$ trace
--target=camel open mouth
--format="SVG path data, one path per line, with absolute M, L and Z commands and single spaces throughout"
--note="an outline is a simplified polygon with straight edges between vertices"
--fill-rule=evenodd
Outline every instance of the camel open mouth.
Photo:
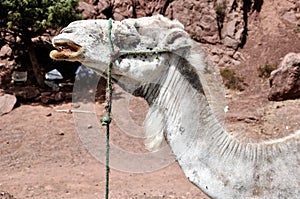
M 53 47 L 57 49 L 50 52 L 50 56 L 52 59 L 59 60 L 74 61 L 78 61 L 81 55 L 83 47 L 79 45 L 70 40 L 65 39 L 61 39 L 59 40 L 54 40 L 53 43 Z

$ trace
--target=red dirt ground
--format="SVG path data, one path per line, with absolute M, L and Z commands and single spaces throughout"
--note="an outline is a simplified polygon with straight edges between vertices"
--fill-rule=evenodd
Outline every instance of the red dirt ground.
M 63 112 L 57 112 L 57 110 L 68 110 L 73 108 L 70 102 L 58 105 L 44 106 L 38 104 L 22 105 L 16 108 L 11 112 L 0 117 L 0 131 L 1 135 L 0 140 L 1 155 L 0 166 L 0 189 L 13 195 L 18 199 L 26 198 L 39 199 L 50 199 L 59 198 L 79 199 L 104 198 L 105 182 L 105 169 L 104 165 L 91 156 L 83 146 L 76 131 L 72 114 Z M 140 199 L 145 198 L 149 199 L 170 198 L 208 198 L 201 191 L 188 181 L 179 167 L 176 162 L 167 167 L 154 172 L 139 174 L 127 173 L 111 169 L 110 182 L 110 198 L 118 199 L 133 198 Z M 147 108 L 143 102 L 132 117 L 143 119 L 145 111 Z M 137 107 L 141 99 L 136 99 L 131 102 L 129 107 Z M 139 144 L 131 143 L 130 151 L 140 148 Z M 103 113 L 103 105 L 97 104 L 98 113 Z M 116 122 L 113 122 L 112 131 L 115 128 Z M 114 140 L 114 135 L 112 135 L 112 140 Z M 122 140 L 117 141 L 122 144 Z

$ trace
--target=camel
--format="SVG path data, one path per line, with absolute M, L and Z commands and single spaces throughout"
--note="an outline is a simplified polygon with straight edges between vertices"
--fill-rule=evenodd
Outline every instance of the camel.
M 224 109 L 222 84 L 219 78 L 217 70 L 205 55 L 200 45 L 190 39 L 182 24 L 176 20 L 170 20 L 160 15 L 135 19 L 126 19 L 122 21 L 114 21 L 112 27 L 112 41 L 116 51 L 113 59 L 115 64 L 112 69 L 112 78 L 125 90 L 138 96 L 145 98 L 149 105 L 149 110 L 145 122 L 147 138 L 145 142 L 146 146 L 149 150 L 159 150 L 162 140 L 166 140 L 187 178 L 205 193 L 212 198 L 230 199 L 235 198 L 263 198 L 267 199 L 276 198 L 297 199 L 300 195 L 300 160 L 299 151 L 300 130 L 284 137 L 267 141 L 253 142 L 247 142 L 228 132 L 224 126 Z M 84 20 L 72 22 L 52 39 L 53 46 L 58 50 L 53 50 L 49 55 L 56 60 L 77 61 L 99 73 L 104 73 L 111 58 L 109 49 L 108 36 L 108 20 Z

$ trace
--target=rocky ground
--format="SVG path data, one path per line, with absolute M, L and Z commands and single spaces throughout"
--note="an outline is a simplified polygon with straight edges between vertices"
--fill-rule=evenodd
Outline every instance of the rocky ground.
M 85 13 L 90 18 L 100 18 L 113 17 L 117 19 L 146 16 L 155 13 L 163 14 L 171 18 L 177 18 L 185 25 L 186 29 L 194 39 L 202 43 L 203 47 L 214 62 L 218 65 L 220 69 L 227 68 L 233 69 L 238 77 L 242 79 L 243 90 L 226 90 L 229 110 L 226 119 L 228 130 L 232 132 L 241 131 L 240 137 L 255 141 L 280 137 L 291 133 L 299 129 L 300 113 L 299 115 L 300 100 L 289 100 L 278 102 L 272 102 L 268 100 L 270 87 L 268 78 L 261 78 L 258 70 L 261 66 L 270 65 L 278 66 L 284 56 L 290 52 L 300 52 L 300 6 L 297 0 L 249 1 L 248 7 L 237 1 L 232 0 L 223 5 L 221 1 L 182 1 L 178 0 L 170 1 L 136 1 L 126 0 L 113 2 L 104 0 L 102 1 L 85 1 L 90 4 L 82 3 L 82 7 L 86 8 Z M 26 103 L 18 103 L 14 110 L 0 117 L 0 198 L 8 198 L 11 193 L 16 199 L 29 198 L 43 199 L 64 198 L 75 199 L 86 198 L 103 198 L 105 185 L 105 176 L 103 164 L 93 157 L 84 147 L 77 131 L 73 116 L 68 111 L 60 113 L 56 110 L 69 110 L 73 109 L 71 102 L 61 102 L 53 104 L 26 101 Z M 155 172 L 138 174 L 122 172 L 117 170 L 111 170 L 110 193 L 111 198 L 152 198 L 208 198 L 185 178 L 176 162 Z M 142 123 L 147 107 L 141 99 L 133 97 L 128 107 L 132 118 L 138 125 Z M 117 137 L 112 135 L 113 142 L 129 150 L 142 152 L 142 143 L 128 140 L 126 136 Z M 0 81 L 8 74 L 7 62 L 1 59 Z M 97 117 L 102 118 L 104 105 L 96 102 Z M 225 13 L 222 25 L 216 20 L 216 13 L 217 9 L 219 14 Z M 112 128 L 117 130 L 118 121 L 114 121 Z M 118 105 L 119 96 L 114 104 Z M 115 116 L 124 114 L 115 112 Z

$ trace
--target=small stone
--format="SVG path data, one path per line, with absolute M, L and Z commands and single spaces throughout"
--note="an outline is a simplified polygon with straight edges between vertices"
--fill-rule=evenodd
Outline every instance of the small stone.
M 27 87 L 22 88 L 24 87 L 14 90 L 14 92 L 15 96 L 19 98 L 27 100 L 36 98 L 37 97 L 41 94 L 39 89 L 37 87 L 31 86 L 25 86 Z
M 231 62 L 231 58 L 229 56 L 225 55 L 226 56 L 223 56 L 221 60 L 225 63 L 230 63 Z
M 231 58 L 233 56 L 236 51 L 230 48 L 226 49 L 225 53 L 226 51 L 226 55 L 230 56 Z
M 42 103 L 46 104 L 52 102 L 54 100 L 53 97 L 45 95 L 41 95 L 40 99 Z
M 236 32 L 235 37 L 236 40 L 240 41 L 242 37 L 242 34 L 244 30 L 243 28 L 241 29 L 240 29 Z
M 230 37 L 234 37 L 236 30 L 236 23 L 237 23 L 236 19 L 233 20 L 228 22 L 227 24 L 226 31 L 226 35 Z
M 232 60 L 232 64 L 236 66 L 241 64 L 241 62 L 236 60 Z
M 12 50 L 7 43 L 6 45 L 2 46 L 2 48 L 0 50 L 0 57 L 4 59 L 11 56 L 12 54 Z
M 220 55 L 224 53 L 222 49 L 219 48 L 221 47 L 214 47 L 209 51 L 214 55 Z
M 244 56 L 241 54 L 243 53 L 241 53 L 237 51 L 237 52 L 234 53 L 233 58 L 236 60 L 240 60 L 238 61 L 245 60 Z
M 63 92 L 60 92 L 56 93 L 54 97 L 55 101 L 62 101 L 64 98 L 64 93 Z
M 219 63 L 220 59 L 221 58 L 217 55 L 213 55 L 211 58 L 211 60 L 215 63 Z
M 295 24 L 299 23 L 298 22 L 297 18 L 294 12 L 290 11 L 291 12 L 284 12 L 286 13 L 282 16 L 283 18 L 284 19 L 289 22 Z
M 238 45 L 239 45 L 239 41 L 234 39 L 227 36 L 226 36 L 224 40 L 224 45 L 231 48 L 236 49 L 237 49 Z
M 48 117 L 52 116 L 52 113 L 48 113 L 47 115 L 46 113 L 46 117 Z
M 13 95 L 7 94 L 3 94 L 5 95 L 0 96 L 0 116 L 4 114 L 8 113 L 12 110 L 15 105 L 17 101 L 17 98 Z
M 80 108 L 80 104 L 77 103 L 73 103 L 75 104 L 72 104 L 73 108 Z

